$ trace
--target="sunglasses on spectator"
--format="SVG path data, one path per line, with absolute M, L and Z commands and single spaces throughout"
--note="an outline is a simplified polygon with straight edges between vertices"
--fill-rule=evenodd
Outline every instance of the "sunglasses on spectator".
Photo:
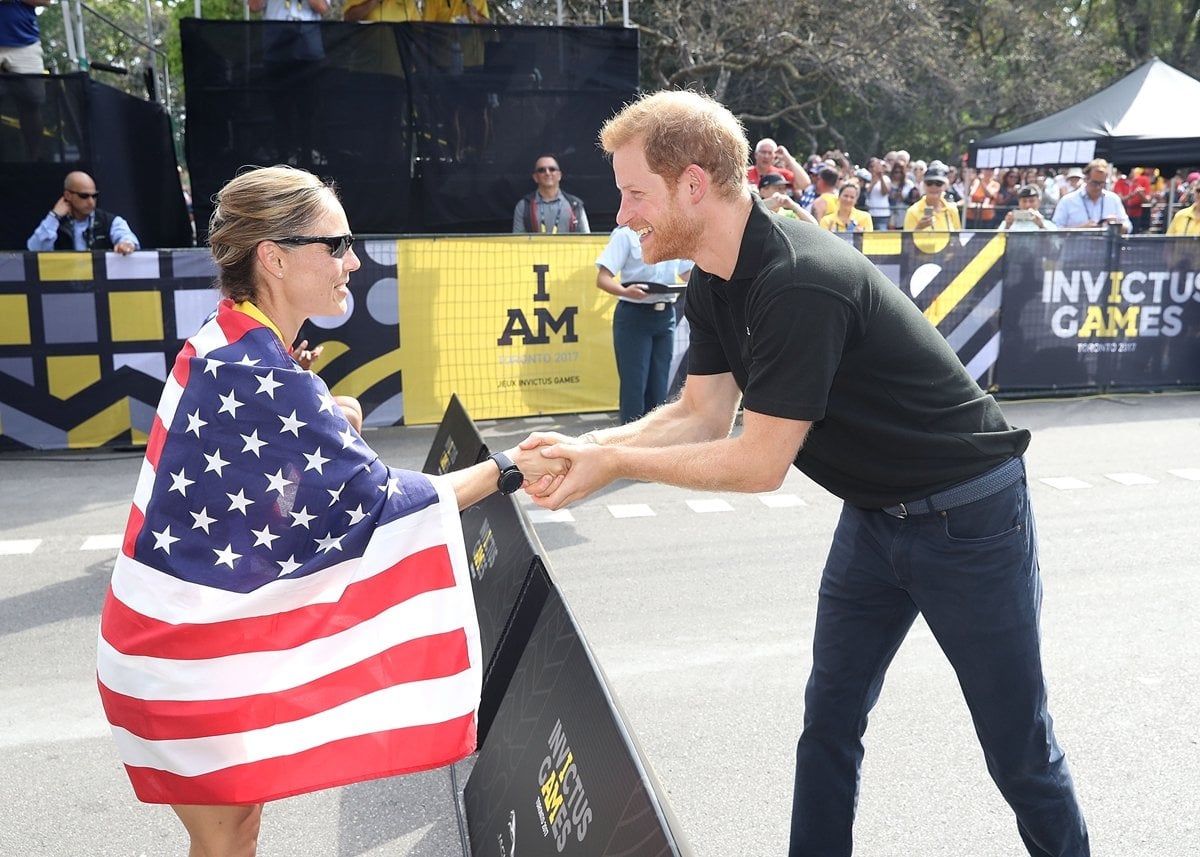
M 539 166 L 535 168 L 535 173 L 555 173 L 560 171 L 560 167 Z
M 355 238 L 352 234 L 337 236 L 302 236 L 274 239 L 275 243 L 298 246 L 321 243 L 329 247 L 331 256 L 338 259 L 343 258 L 353 245 Z
M 94 192 L 90 193 L 86 192 L 80 192 L 68 189 L 66 192 L 85 200 L 90 199 L 98 199 L 99 195 L 99 192 Z

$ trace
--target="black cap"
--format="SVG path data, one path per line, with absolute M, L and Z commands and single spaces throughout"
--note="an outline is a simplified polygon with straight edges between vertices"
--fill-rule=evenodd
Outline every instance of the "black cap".
M 758 187 L 761 189 L 769 186 L 780 185 L 786 185 L 787 181 L 780 173 L 767 173 L 760 178 Z
M 946 184 L 948 181 L 948 174 L 945 166 L 936 163 L 929 166 L 924 175 L 924 183 L 937 183 Z

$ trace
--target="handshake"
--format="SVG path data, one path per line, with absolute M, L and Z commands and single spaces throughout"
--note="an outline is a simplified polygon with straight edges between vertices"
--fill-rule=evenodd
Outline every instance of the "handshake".
M 550 509 L 558 509 L 587 496 L 615 479 L 616 473 L 603 449 L 589 433 L 577 438 L 553 432 L 535 432 L 507 453 L 524 476 L 524 489 L 537 505 Z

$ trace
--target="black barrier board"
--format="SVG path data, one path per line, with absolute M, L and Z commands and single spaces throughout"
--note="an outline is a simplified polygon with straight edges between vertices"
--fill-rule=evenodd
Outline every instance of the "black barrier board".
M 478 721 L 478 742 L 482 745 L 545 599 L 545 587 L 531 582 L 530 573 L 537 562 L 536 537 L 512 497 L 495 494 L 464 511 L 461 517 L 481 640 L 481 651 L 484 674 Z M 433 442 L 422 472 L 442 474 L 475 464 L 486 456 L 489 450 L 458 396 L 452 395 Z
M 536 539 L 512 497 L 496 493 L 480 503 L 465 510 L 461 517 L 470 570 L 474 600 L 479 624 L 484 675 L 479 717 L 479 744 L 483 744 L 523 649 L 530 636 L 544 597 L 536 591 L 529 592 L 531 572 L 537 562 Z
M 459 398 L 454 393 L 451 397 L 436 433 L 422 471 L 427 474 L 438 475 L 467 467 L 483 459 L 486 447 L 476 427 Z
M 482 748 L 464 792 L 471 847 L 474 857 L 558 857 L 562 855 L 649 857 L 691 854 L 595 661 L 562 598 L 539 567 L 537 574 L 547 585 L 545 604 L 495 719 L 492 739 Z

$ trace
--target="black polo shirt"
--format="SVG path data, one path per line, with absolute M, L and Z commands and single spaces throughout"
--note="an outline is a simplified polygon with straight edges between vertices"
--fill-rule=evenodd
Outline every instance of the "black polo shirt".
M 726 281 L 695 267 L 689 283 L 686 311 L 691 327 L 688 373 L 700 375 L 731 372 L 742 392 L 745 409 L 777 417 L 811 421 L 813 426 L 794 465 L 836 496 L 863 508 L 879 508 L 924 497 L 977 475 L 1026 450 L 1030 435 L 1009 425 L 994 399 L 974 382 L 951 347 L 911 301 L 866 258 L 841 238 L 807 223 L 774 215 L 756 202 L 751 211 L 732 278 Z

